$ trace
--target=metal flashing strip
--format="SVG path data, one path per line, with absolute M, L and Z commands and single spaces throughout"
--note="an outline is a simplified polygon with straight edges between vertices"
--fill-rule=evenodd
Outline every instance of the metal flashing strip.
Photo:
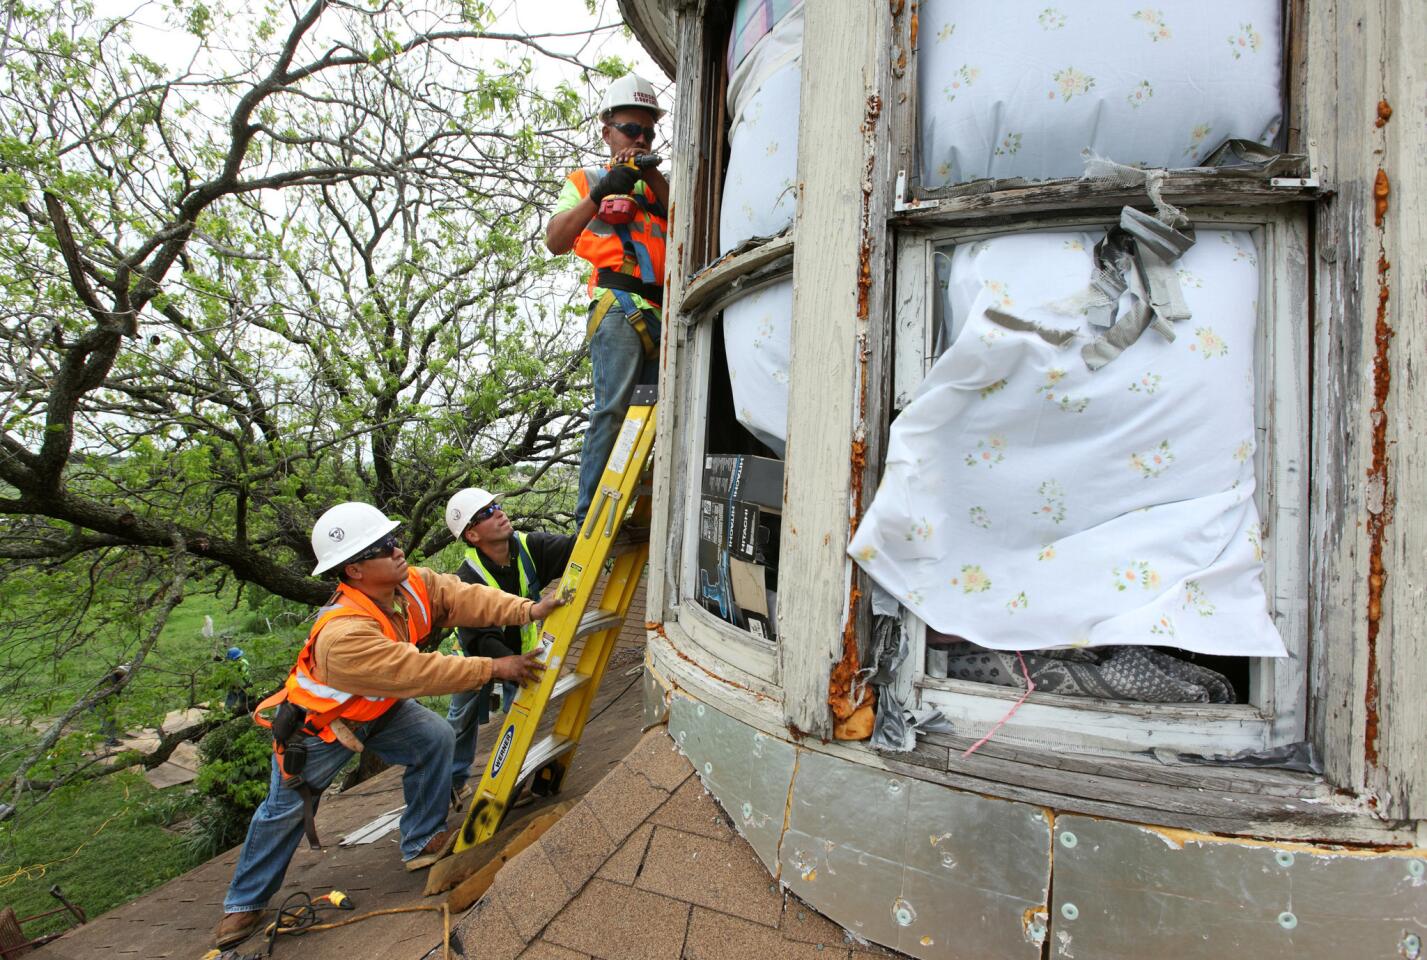
M 938 960 L 969 957 L 1040 959 L 1049 889 L 1051 828 L 1048 813 L 1032 805 L 988 798 L 892 774 L 774 738 L 676 691 L 669 706 L 669 732 L 738 829 L 773 875 L 813 906 L 861 938 L 882 943 L 916 957 Z
M 405 805 L 380 815 L 371 821 L 359 827 L 346 836 L 340 841 L 339 846 L 344 847 L 361 844 L 370 844 L 398 828 L 399 822 L 406 809 Z
M 691 761 L 706 787 L 732 819 L 739 833 L 745 838 L 770 872 L 777 876 L 779 848 L 785 826 L 788 796 L 795 768 L 795 748 L 785 741 L 771 737 L 702 703 L 675 692 L 669 705 L 669 733 Z
M 669 732 L 768 869 L 781 883 L 855 936 L 928 960 L 1028 958 L 1131 960 L 1158 954 L 1189 960 L 1220 960 L 1229 953 L 1287 960 L 1374 956 L 1427 960 L 1427 849 L 1349 848 L 1215 836 L 1121 821 L 1055 813 L 1035 805 L 988 797 L 886 772 L 870 754 L 866 763 L 764 733 L 675 689 L 669 693 Z
M 811 750 L 803 750 L 793 788 L 788 832 L 783 844 L 782 879 L 795 893 L 862 937 L 920 958 L 1023 958 L 1040 960 L 1050 876 L 1051 817 L 1033 805 L 983 797 L 875 769 Z
M 1349 957 L 1419 957 L 1427 931 L 1427 851 L 1340 849 L 1216 837 L 1122 822 L 1067 815 L 1056 818 L 1054 902 L 1050 920 L 1052 957 L 1130 960 L 1152 955 L 1173 956 L 1180 960 L 1220 960 L 1227 955 L 1304 960 Z

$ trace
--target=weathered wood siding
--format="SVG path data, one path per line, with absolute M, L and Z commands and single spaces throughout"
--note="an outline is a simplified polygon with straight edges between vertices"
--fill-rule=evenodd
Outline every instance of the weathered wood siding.
M 825 738 L 832 734 L 827 698 L 830 669 L 843 653 L 844 629 L 860 615 L 847 598 L 852 569 L 845 552 L 853 509 L 860 502 L 872 390 L 881 392 L 880 371 L 869 368 L 870 336 L 883 327 L 882 298 L 885 294 L 887 192 L 883 182 L 890 139 L 881 127 L 884 96 L 889 88 L 888 6 L 880 3 L 807 4 L 800 114 L 793 314 L 784 519 L 781 550 L 778 617 L 786 720 L 794 729 Z
M 1307 9 L 1306 129 L 1328 195 L 1317 210 L 1313 386 L 1312 618 L 1314 623 L 1310 736 L 1322 746 L 1329 779 L 1343 787 L 1375 789 L 1388 815 L 1422 817 L 1427 813 L 1427 770 L 1420 744 L 1427 727 L 1427 646 L 1424 641 L 1424 461 L 1422 384 L 1425 239 L 1421 205 L 1427 113 L 1423 50 L 1427 48 L 1427 23 L 1414 0 L 1375 0 L 1365 3 L 1310 2 Z M 1390 189 L 1380 216 L 1374 187 L 1381 182 Z

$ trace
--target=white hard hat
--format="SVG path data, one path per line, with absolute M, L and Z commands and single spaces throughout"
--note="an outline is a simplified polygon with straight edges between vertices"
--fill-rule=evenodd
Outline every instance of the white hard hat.
M 600 104 L 598 116 L 603 121 L 615 110 L 622 108 L 636 108 L 650 111 L 654 116 L 656 121 L 664 116 L 665 111 L 660 109 L 653 85 L 648 81 L 632 73 L 612 81 L 606 90 Z
M 445 515 L 446 523 L 453 536 L 459 541 L 475 513 L 494 502 L 496 498 L 493 494 L 483 489 L 467 487 L 460 490 L 449 499 Z
M 332 569 L 377 542 L 400 525 L 399 521 L 390 519 L 381 511 L 368 504 L 357 502 L 345 502 L 330 508 L 319 517 L 311 532 L 311 543 L 317 562 L 312 574 L 316 575 Z

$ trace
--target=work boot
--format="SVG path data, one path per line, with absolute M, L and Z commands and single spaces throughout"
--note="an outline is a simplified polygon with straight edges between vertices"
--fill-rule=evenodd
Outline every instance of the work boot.
M 404 866 L 407 871 L 416 871 L 427 868 L 440 859 L 448 844 L 453 842 L 458 830 L 454 828 L 441 831 L 430 839 L 418 855 L 405 862 Z
M 226 913 L 216 928 L 214 934 L 215 946 L 221 950 L 238 944 L 263 927 L 263 911 L 248 911 L 235 913 Z

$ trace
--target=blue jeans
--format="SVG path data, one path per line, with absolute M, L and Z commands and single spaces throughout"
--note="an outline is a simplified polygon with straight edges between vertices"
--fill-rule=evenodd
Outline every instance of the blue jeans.
M 447 721 L 452 727 L 454 738 L 451 773 L 451 788 L 458 791 L 469 779 L 477 745 L 478 727 L 490 719 L 490 693 L 494 686 L 489 684 L 476 691 L 464 691 L 452 695 L 448 708 Z M 516 685 L 502 682 L 502 706 L 508 711 L 519 689 Z
M 616 303 L 606 314 L 590 342 L 594 403 L 581 456 L 576 526 L 581 527 L 598 490 L 598 486 L 636 386 L 658 382 L 658 358 L 645 358 L 640 338 Z M 657 343 L 661 334 L 661 324 L 646 312 L 650 333 Z
M 353 732 L 386 763 L 404 766 L 403 791 L 406 807 L 399 824 L 403 860 L 415 858 L 430 839 L 444 829 L 450 801 L 448 774 L 453 742 L 452 729 L 441 717 L 414 701 L 404 700 L 393 707 L 383 726 L 370 739 L 365 735 L 367 724 L 353 725 Z M 224 902 L 225 913 L 263 910 L 279 887 L 303 833 L 302 799 L 295 790 L 284 787 L 275 756 L 271 764 L 269 794 L 254 814 Z M 308 755 L 303 775 L 315 791 L 328 785 L 353 753 L 345 747 L 309 736 L 306 740 Z

